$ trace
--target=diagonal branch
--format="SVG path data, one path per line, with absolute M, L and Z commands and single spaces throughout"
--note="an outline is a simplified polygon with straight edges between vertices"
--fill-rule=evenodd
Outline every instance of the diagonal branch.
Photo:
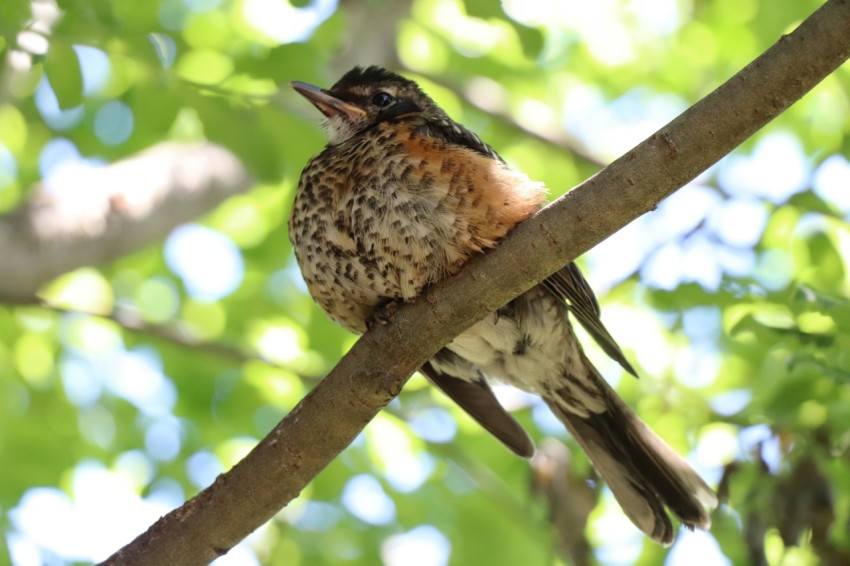
M 200 215 L 234 194 L 247 190 L 252 184 L 249 175 L 236 157 L 224 148 L 207 142 L 185 144 L 165 142 L 135 156 L 105 167 L 60 176 L 41 189 L 36 198 L 8 214 L 0 217 L 0 298 L 7 300 L 31 300 L 40 286 L 62 273 L 87 265 L 105 263 L 139 249 L 164 236 L 176 226 Z
M 189 502 L 156 522 L 149 530 L 107 560 L 111 564 L 203 564 L 224 553 L 290 502 L 363 428 L 399 392 L 410 374 L 447 342 L 475 322 L 534 285 L 630 221 L 654 208 L 661 200 L 698 175 L 795 102 L 850 56 L 850 3 L 846 0 L 830 0 L 797 28 L 719 88 L 615 162 L 517 228 L 497 249 L 471 262 L 460 276 L 436 286 L 425 299 L 401 308 L 392 322 L 364 335 L 333 370 L 244 460 Z

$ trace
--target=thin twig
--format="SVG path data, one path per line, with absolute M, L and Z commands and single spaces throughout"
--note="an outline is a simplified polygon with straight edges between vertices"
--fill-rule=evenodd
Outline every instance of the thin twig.
M 0 304 L 21 307 L 36 307 L 60 314 L 93 317 L 113 322 L 126 331 L 151 338 L 177 347 L 189 349 L 195 352 L 207 354 L 226 359 L 241 365 L 250 362 L 259 362 L 271 367 L 285 369 L 291 372 L 291 368 L 281 365 L 257 352 L 250 352 L 236 346 L 220 342 L 214 342 L 198 339 L 181 323 L 170 325 L 152 324 L 144 321 L 133 308 L 117 308 L 107 313 L 62 306 L 35 296 L 27 297 L 0 297 Z M 302 381 L 309 384 L 317 382 L 322 376 L 312 376 L 298 375 Z
M 466 88 L 433 75 L 423 74 L 429 81 L 448 90 L 454 94 L 466 104 L 484 112 L 512 130 L 523 138 L 531 138 L 569 153 L 597 169 L 601 169 L 608 164 L 588 148 L 579 140 L 560 128 L 555 128 L 543 130 L 516 119 L 511 113 L 509 108 L 494 101 L 486 107 L 475 101 Z M 410 69 L 406 69 L 411 72 L 417 72 Z

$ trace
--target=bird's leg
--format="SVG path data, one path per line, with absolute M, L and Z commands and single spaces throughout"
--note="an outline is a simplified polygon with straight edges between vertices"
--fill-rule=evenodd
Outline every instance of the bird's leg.
M 389 299 L 385 299 L 376 306 L 366 320 L 366 326 L 368 331 L 378 326 L 383 326 L 390 322 L 397 311 L 402 302 L 400 299 Z

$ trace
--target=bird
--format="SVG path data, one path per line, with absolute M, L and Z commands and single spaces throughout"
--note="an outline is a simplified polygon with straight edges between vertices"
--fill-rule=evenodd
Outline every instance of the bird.
M 289 222 L 290 241 L 309 293 L 327 315 L 354 333 L 363 333 L 377 324 L 387 324 L 396 306 L 416 300 L 429 286 L 458 274 L 470 259 L 495 247 L 513 228 L 545 206 L 546 188 L 510 166 L 473 132 L 454 120 L 412 80 L 378 66 L 356 67 L 347 72 L 329 89 L 294 80 L 289 85 L 321 112 L 328 145 L 307 163 L 298 182 Z M 631 374 L 638 375 L 601 320 L 600 304 L 576 263 L 571 263 L 461 333 L 419 368 L 422 374 L 518 456 L 530 458 L 536 449 L 526 430 L 499 404 L 490 383 L 505 383 L 540 396 L 579 444 L 633 525 L 657 542 L 669 547 L 676 532 L 667 510 L 688 528 L 710 529 L 710 510 L 717 506 L 717 496 L 697 472 L 631 410 L 588 359 L 571 325 L 577 321 L 602 350 Z

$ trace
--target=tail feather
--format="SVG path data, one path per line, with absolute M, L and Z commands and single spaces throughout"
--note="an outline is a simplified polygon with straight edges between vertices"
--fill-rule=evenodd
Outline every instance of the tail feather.
M 600 377 L 599 383 L 605 390 L 606 411 L 580 416 L 567 410 L 555 392 L 546 399 L 548 405 L 570 431 L 585 451 L 596 469 L 605 481 L 626 514 L 638 528 L 660 543 L 668 545 L 674 541 L 674 529 L 664 508 L 668 508 L 686 527 L 708 529 L 711 523 L 706 507 L 713 508 L 718 504 L 716 495 L 694 470 L 642 421 L 616 394 Z

